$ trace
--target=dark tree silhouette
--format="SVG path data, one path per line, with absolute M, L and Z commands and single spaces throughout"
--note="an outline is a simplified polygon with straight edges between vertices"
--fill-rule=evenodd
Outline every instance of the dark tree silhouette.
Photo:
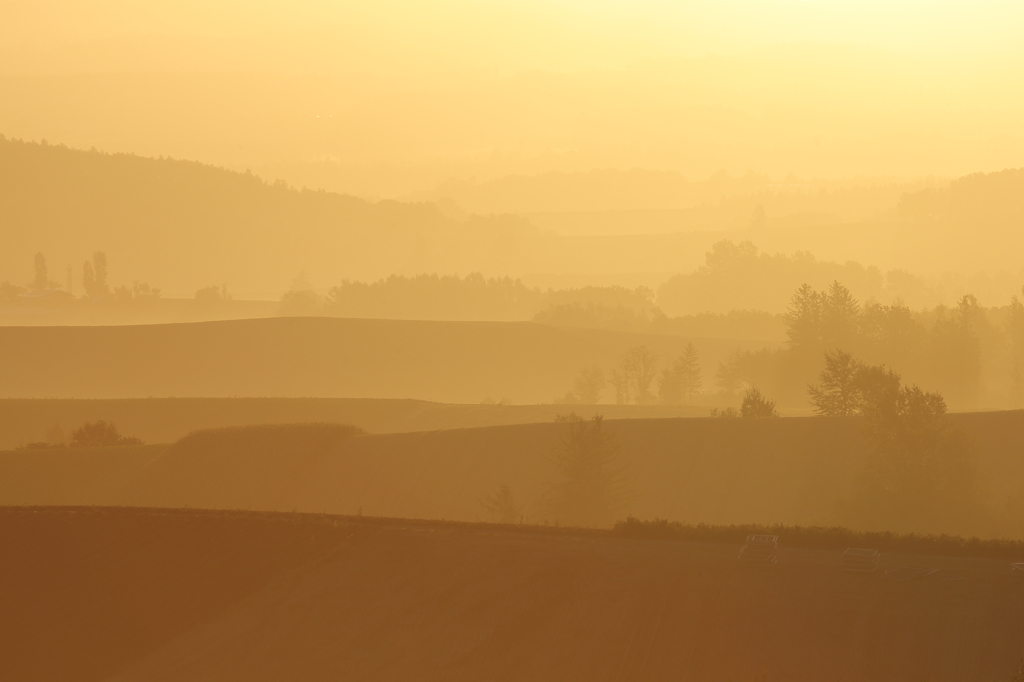
M 625 503 L 626 489 L 625 476 L 618 464 L 618 445 L 616 439 L 605 430 L 602 417 L 596 414 L 590 421 L 571 413 L 560 419 L 564 424 L 563 431 L 555 445 L 551 459 L 557 478 L 550 484 L 546 499 L 546 509 L 558 522 L 581 525 L 610 525 L 621 511 Z
M 94 253 L 91 261 L 85 261 L 83 265 L 83 288 L 88 296 L 103 296 L 109 294 L 109 287 L 107 283 L 107 258 L 104 252 L 98 251 Z
M 510 524 L 522 521 L 523 509 L 516 501 L 509 484 L 502 484 L 493 492 L 487 495 L 482 501 L 482 505 L 496 523 Z
M 681 404 L 690 399 L 701 387 L 701 372 L 696 349 L 691 341 L 687 346 L 683 355 L 676 359 L 670 367 L 662 370 L 659 380 L 659 401 L 668 404 Z
M 46 289 L 49 285 L 49 280 L 46 261 L 44 255 L 40 252 L 35 255 L 33 289 L 40 290 Z
M 851 511 L 857 524 L 893 530 L 935 531 L 941 529 L 959 532 L 962 520 L 983 514 L 969 445 L 948 421 L 944 398 L 938 393 L 924 391 L 917 386 L 901 387 L 899 375 L 885 368 L 873 367 L 865 370 L 862 376 L 870 379 L 874 386 L 867 391 L 863 409 L 865 418 L 864 435 L 870 446 L 870 454 Z
M 745 417 L 758 418 L 779 417 L 775 401 L 767 398 L 755 387 L 751 387 L 745 394 L 740 410 L 740 416 Z
M 577 403 L 591 405 L 600 402 L 601 393 L 607 383 L 600 367 L 596 364 L 591 367 L 582 369 L 574 381 L 571 396 Z
M 74 430 L 71 435 L 71 447 L 80 447 L 117 446 L 132 445 L 139 445 L 143 443 L 139 438 L 120 435 L 115 424 L 100 420 L 92 423 L 87 423 Z
M 849 353 L 841 350 L 825 352 L 825 367 L 821 373 L 819 384 L 809 386 L 808 391 L 816 413 L 825 416 L 849 416 L 859 412 L 861 401 L 861 393 L 858 377 L 863 365 Z
M 1012 296 L 1005 329 L 1010 342 L 1010 364 L 1009 373 L 1011 406 L 1020 407 L 1024 402 L 1024 306 L 1016 296 Z
M 627 351 L 622 363 L 622 369 L 632 401 L 638 404 L 648 404 L 654 402 L 655 398 L 649 389 L 656 376 L 656 368 L 658 357 L 645 346 L 636 346 Z

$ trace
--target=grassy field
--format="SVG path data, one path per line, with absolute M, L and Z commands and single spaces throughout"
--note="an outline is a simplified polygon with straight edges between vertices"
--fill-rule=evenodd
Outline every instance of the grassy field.
M 165 447 L 135 448 L 24 450 L 0 454 L 0 504 L 86 504 L 298 511 L 483 522 L 491 518 L 482 501 L 502 485 L 508 485 L 521 509 L 522 521 L 532 524 L 556 523 L 543 501 L 555 474 L 550 456 L 565 424 L 544 423 L 424 432 L 385 434 L 348 433 L 339 438 L 317 435 L 322 426 L 254 427 L 215 431 Z M 609 420 L 605 426 L 619 443 L 619 460 L 629 484 L 621 515 L 695 523 L 827 526 L 848 522 L 837 514 L 837 503 L 851 494 L 868 452 L 857 419 L 796 418 L 763 420 L 691 418 Z M 973 443 L 982 494 L 991 514 L 957 516 L 938 525 L 882 528 L 887 530 L 1023 538 L 1022 520 L 1000 515 L 1022 490 L 1024 464 L 1017 445 L 1024 430 L 1024 412 L 958 414 L 951 417 Z
M 24 681 L 165 680 L 561 680 L 820 680 L 1010 680 L 1024 645 L 1024 586 L 1005 560 L 885 553 L 877 574 L 853 575 L 839 571 L 839 552 L 790 547 L 783 532 L 776 566 L 764 571 L 738 565 L 736 542 L 709 543 L 617 538 L 612 532 L 309 515 L 184 510 L 0 508 L 0 583 L 0 678 Z M 885 580 L 883 572 L 907 564 L 938 571 L 913 583 Z
M 627 349 L 644 343 L 666 363 L 681 355 L 689 339 L 671 336 L 560 328 L 525 322 L 444 322 L 323 318 L 277 318 L 179 324 L 106 327 L 0 327 L 0 356 L 19 359 L 0 368 L 0 390 L 5 398 L 266 397 L 408 398 L 455 403 L 478 403 L 487 398 L 522 404 L 544 403 L 566 394 L 579 370 L 597 363 L 607 372 L 618 365 Z M 707 378 L 733 349 L 764 346 L 760 343 L 694 338 Z
M 609 419 L 707 416 L 709 408 L 659 405 L 602 405 L 598 408 L 547 404 L 536 405 L 450 404 L 402 399 L 311 398 L 143 398 L 139 399 L 0 399 L 0 450 L 13 449 L 34 442 L 45 442 L 55 428 L 66 437 L 82 423 L 104 420 L 116 424 L 122 433 L 138 437 L 148 443 L 171 443 L 195 430 L 248 425 L 311 422 L 333 422 L 357 425 L 371 433 L 408 432 L 546 422 L 552 422 L 556 415 L 573 410 L 588 412 L 597 409 Z

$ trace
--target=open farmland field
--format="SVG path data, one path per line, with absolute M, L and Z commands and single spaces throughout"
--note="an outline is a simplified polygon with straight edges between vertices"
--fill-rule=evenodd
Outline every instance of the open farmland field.
M 64 437 L 82 423 L 104 420 L 116 424 L 122 433 L 137 437 L 148 443 L 171 443 L 195 430 L 249 425 L 312 422 L 330 422 L 356 424 L 370 433 L 407 432 L 546 422 L 552 422 L 556 415 L 572 411 L 587 413 L 596 409 L 609 419 L 707 416 L 710 408 L 662 405 L 602 405 L 598 407 L 558 405 L 445 404 L 418 400 L 335 398 L 132 398 L 126 399 L 0 399 L 0 450 L 17 448 L 33 442 L 45 442 L 56 428 Z
M 362 434 L 333 425 L 270 426 L 198 432 L 171 445 L 124 448 L 18 450 L 0 454 L 0 504 L 79 504 L 297 511 L 473 521 L 489 519 L 481 500 L 506 483 L 522 507 L 523 520 L 530 524 L 558 521 L 544 506 L 544 496 L 555 474 L 550 454 L 566 425 L 545 423 L 414 433 Z M 766 420 L 691 418 L 608 420 L 606 429 L 614 436 L 630 487 L 620 515 L 722 524 L 758 522 L 825 526 L 845 519 L 837 516 L 837 503 L 851 494 L 868 453 L 857 418 L 793 418 Z M 957 414 L 950 417 L 972 442 L 982 492 L 992 514 L 953 516 L 927 526 L 885 529 L 1024 538 L 1020 525 L 997 525 L 998 513 L 1020 490 L 1024 467 L 1017 445 L 1024 430 L 1024 412 Z
M 478 403 L 487 398 L 522 403 L 545 403 L 565 394 L 579 370 L 597 363 L 607 370 L 618 364 L 626 350 L 643 343 L 667 362 L 681 355 L 689 340 L 681 337 L 561 328 L 525 322 L 445 322 L 319 318 L 278 318 L 199 323 L 105 327 L 0 327 L 0 356 L 18 360 L 0 365 L 0 390 L 6 398 L 262 397 L 408 398 L 455 403 Z M 693 339 L 708 374 L 735 348 L 764 346 L 759 342 Z
M 117 509 L 4 509 L 0 510 L 0 539 L 3 543 L 0 663 L 4 679 L 39 680 L 418 680 L 808 680 L 1009 680 L 1024 647 L 1024 581 L 1011 575 L 1006 560 L 883 554 L 881 570 L 909 564 L 939 571 L 911 583 L 887 580 L 880 574 L 848 575 L 838 569 L 839 552 L 789 548 L 781 536 L 778 563 L 766 571 L 737 565 L 737 545 L 622 539 L 605 532 L 412 522 L 285 514 Z

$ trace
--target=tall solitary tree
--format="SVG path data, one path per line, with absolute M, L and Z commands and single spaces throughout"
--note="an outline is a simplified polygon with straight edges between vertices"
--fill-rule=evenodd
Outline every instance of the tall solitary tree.
M 789 308 L 783 318 L 787 329 L 787 338 L 790 348 L 797 352 L 807 352 L 817 350 L 821 343 L 821 322 L 823 302 L 822 296 L 809 285 L 805 283 L 795 292 Z
M 599 403 L 602 390 L 603 390 L 607 383 L 604 377 L 604 373 L 599 366 L 595 364 L 591 367 L 582 369 L 575 379 L 573 384 L 572 395 L 578 403 L 591 405 Z
M 623 373 L 634 402 L 638 404 L 648 404 L 656 401 L 650 388 L 656 376 L 656 366 L 658 359 L 646 346 L 641 345 L 632 348 L 627 351 L 622 364 Z
M 821 311 L 821 341 L 825 348 L 849 347 L 856 342 L 859 329 L 860 308 L 858 303 L 849 290 L 837 281 L 833 281 L 826 294 L 821 295 L 822 304 Z
M 87 260 L 83 265 L 83 288 L 88 296 L 102 296 L 109 293 L 109 287 L 107 283 L 107 258 L 104 252 L 98 251 L 94 253 L 91 261 Z
M 1010 341 L 1009 391 L 1013 407 L 1020 407 L 1024 402 L 1024 306 L 1016 296 L 1012 296 L 1006 325 L 1006 331 Z
M 482 505 L 496 523 L 510 524 L 522 521 L 523 508 L 517 502 L 508 483 L 501 485 L 494 491 L 486 496 L 482 501 Z
M 849 416 L 857 413 L 860 407 L 861 395 L 858 379 L 862 366 L 850 353 L 840 350 L 825 352 L 825 367 L 821 373 L 819 384 L 809 386 L 808 391 L 816 413 L 825 416 Z
M 48 288 L 49 280 L 46 261 L 43 254 L 40 252 L 35 255 L 35 268 L 33 284 L 33 289 L 38 290 L 42 290 Z
M 611 525 L 627 500 L 625 474 L 617 462 L 618 444 L 614 437 L 605 430 L 601 416 L 595 415 L 590 421 L 573 414 L 561 420 L 566 423 L 550 459 L 555 469 L 555 479 L 550 484 L 545 503 L 547 511 L 562 523 L 584 525 Z
M 676 359 L 670 367 L 663 370 L 659 377 L 659 402 L 670 404 L 682 404 L 694 396 L 700 388 L 702 382 L 698 356 L 695 346 L 690 341 L 684 351 L 683 355 Z

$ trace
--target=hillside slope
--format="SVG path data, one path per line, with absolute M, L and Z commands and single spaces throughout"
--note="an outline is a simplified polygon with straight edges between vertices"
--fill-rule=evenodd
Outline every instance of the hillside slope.
M 474 521 L 492 519 L 482 500 L 503 485 L 509 485 L 525 523 L 555 523 L 560 521 L 544 501 L 556 476 L 551 454 L 566 425 L 547 423 L 413 433 L 355 435 L 326 443 L 314 435 L 318 427 L 258 427 L 205 432 L 204 438 L 186 438 L 169 447 L 131 448 L 24 450 L 0 454 L 0 504 L 73 504 L 271 510 Z M 836 505 L 853 493 L 868 454 L 856 419 L 797 418 L 766 420 L 687 419 L 607 420 L 606 427 L 619 445 L 618 465 L 623 466 L 628 484 L 619 515 L 719 524 L 780 523 L 795 525 L 857 525 Z M 1007 502 L 1024 499 L 1024 464 L 1017 447 L 1024 429 L 1024 412 L 953 415 L 953 420 L 973 443 L 985 510 L 952 510 L 946 516 L 899 523 L 886 518 L 882 530 L 940 532 L 968 535 L 1024 537 L 1024 527 Z
M 681 355 L 689 339 L 647 334 L 560 328 L 524 322 L 446 322 L 320 318 L 275 318 L 271 319 L 114 327 L 0 327 L 0 357 L 11 359 L 0 363 L 0 393 L 10 398 L 241 397 L 307 397 L 408 398 L 457 403 L 477 403 L 486 398 L 507 398 L 516 403 L 541 403 L 566 394 L 580 369 L 599 363 L 608 373 L 631 347 L 644 344 L 668 363 Z M 743 342 L 694 339 L 707 374 L 731 349 L 749 347 Z
M 147 443 L 171 443 L 195 430 L 249 425 L 312 422 L 333 422 L 357 425 L 370 433 L 411 432 L 553 421 L 556 416 L 573 410 L 587 414 L 597 409 L 608 419 L 708 416 L 709 408 L 665 405 L 622 405 L 604 404 L 597 407 L 548 404 L 523 405 L 499 404 L 454 404 L 405 399 L 309 398 L 153 398 L 131 399 L 0 399 L 0 450 L 14 449 L 28 444 L 68 438 L 73 429 L 84 423 L 102 420 L 114 423 L 122 433 L 140 438 Z
M 735 545 L 614 539 L 603 533 L 517 531 L 488 526 L 463 526 L 291 515 L 123 510 L 1 510 L 0 539 L 6 551 L 0 577 L 7 589 L 0 593 L 0 670 L 5 678 L 24 680 L 218 680 L 511 680 L 775 680 L 1005 680 L 1010 678 L 1024 643 L 1024 591 L 1005 561 L 891 554 L 883 556 L 882 570 L 912 563 L 940 572 L 916 583 L 885 580 L 880 574 L 852 575 L 838 571 L 839 552 L 780 548 L 778 565 L 764 572 L 737 565 Z
M 345 195 L 292 189 L 283 183 L 267 184 L 255 176 L 189 161 L 87 151 L 0 138 L 0 224 L 5 226 L 5 247 L 0 255 L 0 279 L 29 279 L 32 256 L 39 250 L 49 256 L 53 273 L 62 272 L 66 262 L 75 266 L 76 289 L 81 292 L 81 263 L 98 249 L 109 253 L 111 282 L 118 284 L 144 280 L 167 291 L 190 294 L 201 287 L 228 281 L 234 291 L 276 298 L 300 271 L 310 272 L 320 285 L 337 283 L 343 278 L 374 279 L 394 273 L 490 271 L 508 274 L 508 258 L 518 255 L 524 243 L 534 244 L 539 233 L 521 217 L 476 217 L 460 222 L 446 217 L 435 205 L 385 201 L 376 203 Z

